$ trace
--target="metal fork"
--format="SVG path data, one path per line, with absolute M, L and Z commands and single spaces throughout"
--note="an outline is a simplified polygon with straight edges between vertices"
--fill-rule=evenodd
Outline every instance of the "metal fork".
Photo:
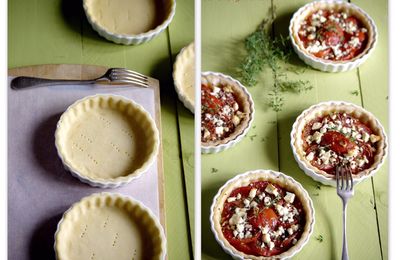
M 147 88 L 149 85 L 149 78 L 146 76 L 136 72 L 123 68 L 110 68 L 101 77 L 89 80 L 66 80 L 50 79 L 31 77 L 27 77 L 23 76 L 14 78 L 11 83 L 11 87 L 14 89 L 23 89 L 27 88 L 43 86 L 66 85 L 88 85 L 98 83 L 121 84 L 131 84 Z
M 342 256 L 342 260 L 349 260 L 348 253 L 346 233 L 346 217 L 347 203 L 349 199 L 353 197 L 354 193 L 354 189 L 351 168 L 347 165 L 341 165 L 336 168 L 336 172 L 337 192 L 338 196 L 342 199 L 343 205 L 343 239 Z

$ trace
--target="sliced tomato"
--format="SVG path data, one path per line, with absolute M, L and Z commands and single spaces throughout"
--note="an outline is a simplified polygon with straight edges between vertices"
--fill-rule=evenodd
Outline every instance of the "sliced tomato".
M 238 195 L 236 194 L 241 194 L 242 199 L 243 197 L 247 197 L 248 196 L 250 191 L 253 188 L 250 186 L 244 186 L 246 187 L 241 187 L 234 190 L 232 192 L 230 196 L 230 197 L 234 197 Z
M 327 46 L 335 46 L 339 43 L 340 43 L 343 38 L 344 40 L 344 32 L 342 28 L 336 23 L 332 21 L 327 21 L 322 28 L 319 29 L 317 34 L 322 39 L 320 40 L 325 41 L 325 42 Z
M 259 232 L 253 235 L 253 237 L 240 239 L 234 237 L 232 231 L 228 229 L 224 229 L 223 232 L 224 236 L 230 244 L 238 250 L 247 254 L 253 254 L 254 243 L 255 244 L 257 244 L 257 241 L 261 234 L 261 232 Z
M 358 37 L 360 42 L 362 43 L 366 38 L 366 34 L 364 32 L 360 31 L 356 34 L 356 37 Z
M 278 217 L 272 208 L 264 208 L 256 214 L 251 216 L 249 216 L 249 221 L 252 225 L 255 228 L 268 226 L 272 229 L 274 229 L 279 219 Z
M 351 23 L 355 24 L 358 28 L 358 20 L 354 17 L 352 16 L 347 18 L 346 17 L 345 22 L 346 24 Z
M 326 48 L 328 49 L 322 50 L 313 54 L 315 56 L 319 58 L 324 58 L 332 52 L 330 48 Z
M 346 136 L 339 132 L 333 131 L 328 131 L 322 136 L 320 145 L 328 146 L 330 149 L 339 154 L 344 154 L 346 153 L 355 147 L 355 144 L 349 140 Z

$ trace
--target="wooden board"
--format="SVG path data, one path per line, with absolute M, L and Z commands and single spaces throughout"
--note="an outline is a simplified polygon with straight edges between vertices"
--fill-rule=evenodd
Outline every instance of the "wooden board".
M 40 77 L 54 79 L 89 79 L 96 78 L 104 74 L 108 68 L 100 66 L 88 65 L 72 65 L 62 64 L 56 65 L 51 64 L 47 65 L 40 65 L 23 67 L 11 69 L 7 72 L 9 76 L 25 76 Z M 163 152 L 162 142 L 160 142 L 160 148 L 157 157 L 158 190 L 159 196 L 159 216 L 160 222 L 167 234 L 166 226 L 164 190 Z M 149 87 L 153 89 L 155 94 L 154 98 L 155 110 L 155 120 L 160 136 L 160 140 L 162 140 L 162 135 L 160 105 L 160 93 L 158 80 L 153 78 L 149 78 Z

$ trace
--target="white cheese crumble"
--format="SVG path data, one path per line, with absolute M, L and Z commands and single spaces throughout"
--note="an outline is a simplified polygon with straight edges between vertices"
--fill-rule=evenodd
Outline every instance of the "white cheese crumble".
M 290 204 L 294 202 L 295 196 L 295 194 L 290 192 L 286 192 L 286 196 L 285 194 L 284 200 L 288 203 L 290 203 Z
M 236 201 L 236 197 L 229 197 L 227 200 L 228 204 L 229 203 Z
M 249 193 L 248 197 L 252 199 L 256 196 L 257 190 L 256 188 L 252 188 Z
M 274 194 L 272 195 L 277 196 L 279 195 L 278 190 L 276 187 L 269 183 L 266 188 L 265 191 L 270 194 Z
M 306 157 L 306 158 L 308 161 L 312 161 L 314 158 L 314 152 L 310 152 Z

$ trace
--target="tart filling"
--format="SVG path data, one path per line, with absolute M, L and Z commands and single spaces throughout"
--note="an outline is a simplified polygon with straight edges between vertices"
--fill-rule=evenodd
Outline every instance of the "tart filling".
M 237 144 L 245 135 L 249 130 L 252 121 L 254 116 L 254 104 L 250 94 L 240 82 L 224 74 L 213 72 L 203 72 L 201 80 L 201 109 L 202 111 L 201 116 L 202 120 L 201 125 L 201 144 L 203 153 L 213 153 L 225 150 Z
M 246 186 L 240 187 L 233 190 L 225 202 L 221 221 L 222 231 L 228 242 L 238 250 L 247 254 L 259 256 L 274 256 L 286 251 L 291 247 L 295 245 L 303 232 L 305 220 L 305 214 L 301 203 L 294 193 L 288 191 L 277 184 L 266 181 L 255 181 Z
M 314 223 L 314 212 L 312 202 L 307 193 L 297 182 L 290 177 L 280 173 L 268 170 L 255 170 L 237 176 L 225 184 L 214 198 L 213 204 L 211 208 L 211 219 L 212 229 L 218 242 L 223 246 L 224 250 L 236 257 L 247 259 L 269 259 L 293 257 L 303 247 L 310 237 Z
M 166 247 L 165 237 L 161 226 L 156 217 L 152 214 L 150 210 L 140 203 L 122 195 L 107 193 L 101 193 L 89 196 L 74 204 L 63 216 L 58 226 L 55 236 L 55 248 L 57 259 L 61 260 L 100 259 L 164 259 Z
M 334 112 L 328 115 L 318 117 L 307 123 L 303 130 L 302 136 L 303 140 L 303 149 L 305 152 L 306 158 L 313 166 L 330 174 L 334 175 L 336 167 L 341 164 L 348 164 L 354 175 L 368 168 L 373 164 L 375 155 L 377 150 L 377 144 L 382 138 L 374 132 L 367 124 L 363 123 L 358 119 L 345 113 Z
M 202 113 L 201 122 L 201 138 L 202 142 L 213 142 L 222 140 L 234 132 L 236 127 L 240 124 L 244 117 L 244 113 L 238 102 L 238 99 L 232 88 L 233 87 L 228 84 L 219 83 L 214 85 L 208 84 L 201 84 L 201 109 Z
M 320 10 L 312 12 L 302 23 L 298 31 L 298 36 L 306 51 L 318 58 L 335 61 L 343 61 L 350 60 L 357 56 L 365 50 L 368 42 L 368 30 L 361 20 L 347 11 L 345 10 L 338 11 L 334 10 Z

